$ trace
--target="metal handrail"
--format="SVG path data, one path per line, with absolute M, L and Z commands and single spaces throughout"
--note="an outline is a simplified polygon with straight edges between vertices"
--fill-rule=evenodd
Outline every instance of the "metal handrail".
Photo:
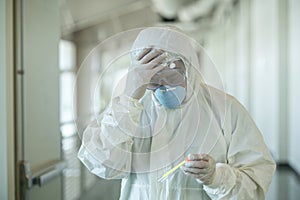
M 21 173 L 20 173 L 22 181 L 22 185 L 24 189 L 30 189 L 35 186 L 43 187 L 41 186 L 43 186 L 55 178 L 61 175 L 61 173 L 67 166 L 67 165 L 66 161 L 58 161 L 45 168 L 34 173 L 31 173 L 29 161 L 23 161 L 22 160 L 20 170 L 21 168 Z

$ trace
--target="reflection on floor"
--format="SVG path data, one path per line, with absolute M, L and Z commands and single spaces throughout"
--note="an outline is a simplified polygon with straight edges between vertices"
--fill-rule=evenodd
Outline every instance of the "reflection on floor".
M 267 195 L 266 200 L 300 200 L 300 178 L 288 166 L 279 166 L 273 179 Z M 120 182 L 118 181 L 106 181 L 99 179 L 98 180 L 94 187 L 83 196 L 82 196 L 81 200 L 106 200 L 108 199 L 113 200 L 117 200 L 119 196 L 119 192 Z
M 120 180 L 104 180 L 99 178 L 94 185 L 94 186 L 90 191 L 86 191 L 84 195 L 79 199 L 81 200 L 118 200 L 120 195 L 120 184 L 121 184 Z
M 274 176 L 271 184 L 269 190 L 266 200 L 300 200 L 300 176 L 295 173 L 290 167 L 286 166 L 278 166 L 277 169 L 275 176 Z

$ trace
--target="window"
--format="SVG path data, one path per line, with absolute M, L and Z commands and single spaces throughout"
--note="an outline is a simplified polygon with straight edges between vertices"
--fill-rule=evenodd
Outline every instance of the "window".
M 63 173 L 63 199 L 68 200 L 78 199 L 81 194 L 81 183 L 80 185 L 81 178 L 80 163 L 77 157 L 77 152 L 79 144 L 77 134 L 75 121 L 76 119 L 76 90 L 74 90 L 74 85 L 76 77 L 76 46 L 71 41 L 61 40 L 59 44 L 59 57 L 60 79 L 60 121 L 62 144 L 62 157 L 67 163 L 67 167 Z

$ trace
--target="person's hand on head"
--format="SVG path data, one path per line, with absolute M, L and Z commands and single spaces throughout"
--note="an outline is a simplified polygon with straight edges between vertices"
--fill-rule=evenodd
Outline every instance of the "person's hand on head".
M 199 181 L 206 185 L 207 185 L 211 184 L 215 176 L 215 171 L 216 165 L 215 161 L 212 157 L 207 154 L 189 154 L 184 166 L 180 167 L 186 175 L 189 175 L 194 177 Z
M 135 99 L 140 99 L 144 94 L 148 84 L 149 84 L 151 79 L 157 72 L 161 71 L 164 67 L 161 63 L 166 57 L 165 51 L 152 48 L 144 48 L 132 61 L 132 65 L 129 70 L 128 72 L 125 89 L 124 93 L 128 96 Z

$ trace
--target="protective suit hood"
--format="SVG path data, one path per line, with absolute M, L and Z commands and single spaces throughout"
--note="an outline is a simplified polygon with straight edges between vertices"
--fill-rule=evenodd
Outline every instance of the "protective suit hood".
M 186 69 L 187 83 L 187 95 L 186 99 L 184 103 L 190 98 L 193 92 L 197 92 L 199 88 L 197 85 L 199 86 L 202 82 L 200 71 L 200 62 L 197 54 L 197 50 L 199 54 L 201 50 L 195 41 L 179 31 L 176 27 L 150 27 L 141 31 L 138 35 L 131 48 L 131 52 L 138 51 L 145 48 L 150 47 L 161 49 L 165 51 L 169 52 L 182 58 L 185 64 Z
M 199 66 L 198 58 L 196 53 L 194 50 L 194 48 L 191 43 L 191 39 L 189 38 L 185 35 L 174 28 L 168 27 L 151 27 L 145 29 L 140 32 L 133 44 L 132 49 L 133 50 L 141 49 L 147 47 L 151 46 L 163 49 L 164 50 L 176 53 L 182 56 L 189 62 L 194 66 Z

